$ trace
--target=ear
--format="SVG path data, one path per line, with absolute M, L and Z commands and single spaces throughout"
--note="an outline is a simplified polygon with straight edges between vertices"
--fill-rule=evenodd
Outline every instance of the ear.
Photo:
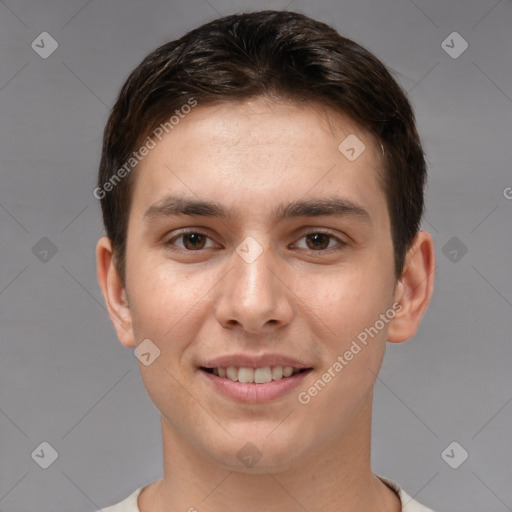
M 98 241 L 96 249 L 97 277 L 98 282 L 103 294 L 109 315 L 120 342 L 127 347 L 135 347 L 136 345 L 132 325 L 132 318 L 128 303 L 125 289 L 117 270 L 111 242 L 109 238 L 104 236 Z
M 435 264 L 434 247 L 431 235 L 425 231 L 419 231 L 414 240 L 413 244 L 407 253 L 403 273 L 397 284 L 395 292 L 395 301 L 401 305 L 389 326 L 388 333 L 388 341 L 395 343 L 406 341 L 414 336 L 418 328 L 422 318 L 430 302 L 433 293 Z

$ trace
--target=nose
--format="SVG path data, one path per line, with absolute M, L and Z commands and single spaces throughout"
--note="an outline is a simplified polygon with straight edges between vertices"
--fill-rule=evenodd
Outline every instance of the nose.
M 251 334 L 268 333 L 290 323 L 293 314 L 292 303 L 293 293 L 290 289 L 284 271 L 284 266 L 279 264 L 269 248 L 258 247 L 258 251 L 254 255 L 255 247 L 250 245 L 249 250 L 244 252 L 242 243 L 239 252 L 233 253 L 230 263 L 231 270 L 223 281 L 220 290 L 220 297 L 216 304 L 216 313 L 218 321 L 223 327 L 233 329 L 237 328 Z

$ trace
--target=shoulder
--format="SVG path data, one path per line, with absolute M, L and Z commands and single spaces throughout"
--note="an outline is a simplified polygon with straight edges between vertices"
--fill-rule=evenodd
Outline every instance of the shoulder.
M 430 509 L 422 505 L 411 497 L 395 482 L 382 476 L 377 475 L 383 482 L 396 492 L 400 499 L 402 504 L 402 512 L 435 512 Z M 103 512 L 140 512 L 137 503 L 137 499 L 143 487 L 140 487 L 122 501 L 116 504 L 103 509 Z
M 383 482 L 396 492 L 400 499 L 402 504 L 402 512 L 435 512 L 433 510 L 422 505 L 415 500 L 410 496 L 395 482 L 382 476 L 377 475 Z
M 138 506 L 137 499 L 143 487 L 140 487 L 132 493 L 126 498 L 122 501 L 116 504 L 102 509 L 105 512 L 140 512 Z

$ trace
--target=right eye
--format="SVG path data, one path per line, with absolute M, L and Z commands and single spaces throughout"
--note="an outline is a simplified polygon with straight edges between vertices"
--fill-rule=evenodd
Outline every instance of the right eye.
M 176 246 L 174 242 L 178 240 L 182 239 L 182 247 L 178 246 L 179 249 L 186 251 L 197 251 L 201 250 L 205 248 L 206 241 L 210 239 L 207 235 L 198 231 L 190 230 L 185 230 L 172 237 L 167 241 L 165 243 L 166 246 Z M 213 246 L 215 247 L 215 243 Z

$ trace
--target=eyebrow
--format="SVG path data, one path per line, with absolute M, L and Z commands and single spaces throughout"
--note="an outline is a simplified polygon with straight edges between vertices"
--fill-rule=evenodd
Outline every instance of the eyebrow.
M 289 218 L 325 216 L 342 216 L 353 217 L 370 225 L 373 224 L 371 216 L 363 207 L 347 199 L 336 196 L 324 198 L 313 198 L 286 203 L 280 203 L 271 213 L 271 220 L 276 221 Z M 181 215 L 208 217 L 215 217 L 225 220 L 236 221 L 240 216 L 234 211 L 219 203 L 206 200 L 202 200 L 173 195 L 169 195 L 148 208 L 143 215 L 144 221 L 149 222 L 162 218 Z

